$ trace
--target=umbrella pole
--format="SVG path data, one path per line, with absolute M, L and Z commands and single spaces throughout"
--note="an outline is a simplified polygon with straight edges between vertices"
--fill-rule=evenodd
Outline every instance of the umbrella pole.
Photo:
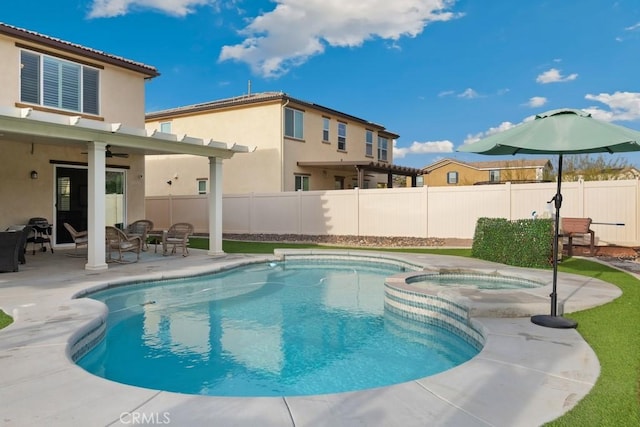
M 577 328 L 577 322 L 557 315 L 557 286 L 558 266 L 559 242 L 560 209 L 562 204 L 561 184 L 562 180 L 562 171 L 563 155 L 559 154 L 558 164 L 557 191 L 553 199 L 555 207 L 554 232 L 553 249 L 553 258 L 552 263 L 553 267 L 552 292 L 550 295 L 551 299 L 551 315 L 535 315 L 531 317 L 531 321 L 536 324 L 542 326 L 556 328 Z

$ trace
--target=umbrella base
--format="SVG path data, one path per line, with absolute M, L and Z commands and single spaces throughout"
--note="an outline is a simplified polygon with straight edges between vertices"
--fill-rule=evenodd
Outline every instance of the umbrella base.
M 560 316 L 544 315 L 535 315 L 531 317 L 531 322 L 540 326 L 548 327 L 553 328 L 568 329 L 577 327 L 577 322 L 571 319 L 568 319 Z

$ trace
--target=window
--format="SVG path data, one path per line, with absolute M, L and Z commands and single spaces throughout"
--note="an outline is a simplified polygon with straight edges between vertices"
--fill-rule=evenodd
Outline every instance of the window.
M 161 123 L 160 124 L 160 132 L 165 133 L 172 133 L 172 123 L 170 122 L 163 122 Z
M 329 132 L 330 126 L 330 119 L 325 117 L 323 117 L 323 128 L 322 141 L 325 142 L 329 142 L 330 140 L 330 136 Z
M 41 54 L 23 50 L 21 54 L 21 63 L 20 100 L 24 102 L 73 111 L 97 115 L 99 111 L 99 71 L 91 67 Z
M 378 160 L 385 161 L 387 161 L 388 151 L 388 139 L 383 137 L 378 137 Z
M 342 176 L 335 176 L 334 187 L 335 190 L 339 190 L 344 189 L 344 182 L 345 178 Z
M 345 151 L 346 151 L 346 143 L 347 125 L 346 123 L 338 122 L 338 150 Z
M 447 183 L 450 184 L 457 184 L 458 182 L 458 172 L 454 171 L 452 171 L 447 173 Z
M 309 191 L 309 176 L 307 175 L 295 175 L 295 191 Z
M 303 128 L 304 114 L 302 111 L 289 108 L 285 108 L 285 136 L 293 138 L 302 139 L 304 135 Z
M 500 170 L 490 170 L 489 175 L 489 181 L 492 182 L 500 182 Z
M 207 179 L 203 178 L 199 178 L 201 179 L 197 179 L 197 186 L 198 194 L 207 194 Z
M 369 157 L 373 157 L 373 132 L 369 130 L 366 130 L 365 139 L 365 156 Z

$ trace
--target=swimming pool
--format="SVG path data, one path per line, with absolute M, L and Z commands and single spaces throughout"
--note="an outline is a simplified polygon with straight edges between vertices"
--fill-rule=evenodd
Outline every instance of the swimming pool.
M 488 290 L 536 288 L 545 285 L 542 283 L 518 277 L 492 274 L 482 274 L 460 273 L 441 272 L 416 275 L 407 279 L 406 283 L 419 288 L 434 286 L 464 287 Z
M 108 327 L 105 339 L 77 362 L 80 366 L 92 373 L 118 382 L 167 391 L 218 396 L 288 396 L 324 394 L 373 388 L 404 382 L 438 373 L 463 363 L 478 354 L 481 344 L 444 327 L 410 319 L 385 308 L 384 278 L 411 268 L 396 263 L 343 260 L 320 261 L 308 259 L 246 266 L 206 276 L 124 286 L 95 293 L 91 297 L 106 303 L 109 308 Z

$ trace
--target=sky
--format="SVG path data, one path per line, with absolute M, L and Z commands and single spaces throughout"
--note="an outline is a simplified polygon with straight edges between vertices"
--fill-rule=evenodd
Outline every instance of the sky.
M 379 124 L 400 136 L 394 143 L 394 164 L 420 168 L 447 157 L 465 161 L 487 161 L 499 158 L 455 151 L 462 145 L 523 122 L 538 113 L 560 108 L 582 108 L 597 118 L 640 131 L 640 3 L 636 0 L 538 0 L 524 1 L 502 0 L 37 0 L 33 2 L 13 2 L 0 10 L 0 22 L 20 27 L 156 67 L 161 75 L 146 84 L 146 112 L 154 111 L 260 92 L 277 91 Z M 640 153 L 621 155 L 626 163 L 640 167 Z

